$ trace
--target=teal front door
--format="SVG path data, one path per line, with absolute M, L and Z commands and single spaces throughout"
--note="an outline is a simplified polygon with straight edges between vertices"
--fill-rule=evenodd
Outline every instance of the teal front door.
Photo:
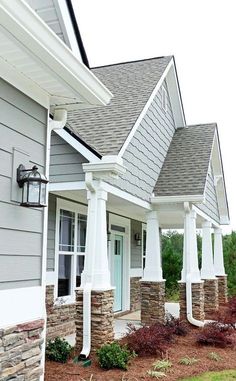
M 123 278 L 123 236 L 121 235 L 115 235 L 114 239 L 114 243 L 113 264 L 113 269 L 114 273 L 113 277 L 115 290 L 114 299 L 114 310 L 115 312 L 120 311 L 122 310 L 122 306 Z

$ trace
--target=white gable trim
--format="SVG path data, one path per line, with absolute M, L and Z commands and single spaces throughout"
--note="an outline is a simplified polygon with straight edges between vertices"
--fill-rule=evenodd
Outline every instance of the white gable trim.
M 173 58 L 172 58 L 166 68 L 143 109 L 136 122 L 129 134 L 118 155 L 118 157 L 122 157 L 129 144 L 140 124 L 152 102 L 162 85 L 166 78 L 170 99 L 173 111 L 174 119 L 176 127 L 182 127 L 186 126 L 186 124 L 183 110 L 181 98 L 179 88 L 174 60 Z
M 192 205 L 192 209 L 196 211 L 196 213 L 207 221 L 211 222 L 213 226 L 214 227 L 218 227 L 220 226 L 218 222 L 217 222 L 208 215 L 201 210 L 195 205 Z
M 55 129 L 54 132 L 55 132 L 70 145 L 75 149 L 90 162 L 97 163 L 101 161 L 98 157 L 94 154 L 81 143 L 69 134 L 66 130 L 62 129 L 59 130 Z

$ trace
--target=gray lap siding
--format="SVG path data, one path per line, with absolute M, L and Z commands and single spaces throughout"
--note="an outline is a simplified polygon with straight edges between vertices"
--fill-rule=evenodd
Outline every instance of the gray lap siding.
M 205 213 L 215 221 L 215 222 L 220 223 L 220 219 L 218 205 L 216 191 L 214 183 L 214 177 L 212 172 L 211 170 L 208 174 L 207 179 L 205 193 L 205 203 L 203 204 L 197 205 L 198 208 Z
M 118 180 L 111 181 L 111 184 L 140 198 L 148 202 L 149 200 L 165 159 L 170 144 L 175 131 L 175 125 L 166 81 L 163 85 L 167 92 L 167 111 L 165 112 L 162 108 L 162 93 L 161 88 L 158 92 L 147 111 L 123 155 L 124 166 L 126 167 L 126 173 Z
M 12 184 L 16 182 L 16 174 L 13 170 L 13 152 L 14 148 L 18 149 L 27 153 L 30 167 L 35 163 L 44 174 L 45 168 L 45 154 L 47 119 L 47 110 L 4 81 L 0 80 L 0 170 L 0 282 L 0 290 L 21 287 L 41 285 L 42 258 L 43 210 L 22 207 L 14 199 L 12 195 Z M 21 195 L 21 190 L 15 185 L 16 189 Z

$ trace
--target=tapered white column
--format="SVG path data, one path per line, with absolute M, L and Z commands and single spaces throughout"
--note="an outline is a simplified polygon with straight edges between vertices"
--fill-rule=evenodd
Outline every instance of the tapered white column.
M 214 231 L 214 265 L 215 275 L 218 276 L 225 276 L 224 260 L 223 253 L 222 234 L 222 229 L 220 228 L 215 228 Z
M 106 210 L 107 192 L 101 189 L 97 189 L 93 192 L 89 191 L 87 192 L 88 204 L 87 229 L 86 236 L 85 263 L 84 270 L 81 276 L 81 287 L 83 288 L 86 283 L 92 283 L 92 290 L 106 290 L 111 289 L 110 274 L 108 262 L 107 247 L 107 233 Z
M 182 277 L 181 281 L 186 283 L 186 276 L 189 275 L 192 283 L 197 283 L 201 281 L 200 273 L 198 263 L 197 237 L 196 230 L 196 212 L 192 210 L 185 212 L 184 235 L 184 245 L 183 266 Z
M 215 272 L 213 260 L 212 240 L 211 233 L 211 229 L 212 225 L 210 222 L 206 221 L 202 224 L 202 259 L 201 278 L 204 279 L 215 279 Z
M 142 281 L 148 281 L 159 282 L 163 281 L 162 269 L 161 258 L 160 241 L 159 226 L 158 215 L 157 211 L 152 211 L 147 213 L 146 241 L 146 260 L 145 264 L 144 275 Z

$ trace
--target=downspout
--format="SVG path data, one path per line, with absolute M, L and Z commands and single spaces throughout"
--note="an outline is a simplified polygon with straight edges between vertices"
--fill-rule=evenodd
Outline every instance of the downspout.
M 46 158 L 45 175 L 49 180 L 50 151 L 51 141 L 51 134 L 52 130 L 62 128 L 65 126 L 67 119 L 67 111 L 64 109 L 56 110 L 55 109 L 54 118 L 55 119 L 51 119 L 48 115 L 47 141 L 46 142 Z M 46 268 L 47 246 L 47 242 L 48 220 L 48 207 L 44 209 L 43 226 L 43 249 L 42 270 L 43 268 L 42 275 L 42 285 L 44 297 L 45 299 L 46 291 Z M 46 307 L 44 313 L 44 317 L 45 323 L 43 333 L 44 343 L 43 341 L 42 347 L 43 353 L 45 353 L 46 341 L 46 324 L 47 320 Z M 45 369 L 45 356 L 43 356 L 41 362 L 43 370 Z M 46 205 L 48 205 L 49 194 L 47 190 L 46 201 Z M 41 381 L 43 381 L 44 377 L 43 374 L 40 378 Z
M 89 356 L 91 349 L 91 299 L 92 283 L 90 282 L 86 282 L 83 289 L 83 345 L 82 350 L 79 356 L 80 359 L 85 359 Z M 95 192 L 95 188 L 93 182 L 93 176 L 92 172 L 89 172 L 85 174 L 85 183 L 87 188 L 91 193 Z
M 191 324 L 198 327 L 203 327 L 205 323 L 201 321 L 196 319 L 193 317 L 192 306 L 192 281 L 191 277 L 190 254 L 190 250 L 188 250 L 187 249 L 185 261 L 186 259 L 186 299 L 187 319 L 189 322 Z M 184 205 L 185 213 L 190 213 L 190 207 L 189 202 L 185 202 Z M 188 239 L 190 235 L 188 231 Z M 186 244 L 189 245 L 189 243 Z

